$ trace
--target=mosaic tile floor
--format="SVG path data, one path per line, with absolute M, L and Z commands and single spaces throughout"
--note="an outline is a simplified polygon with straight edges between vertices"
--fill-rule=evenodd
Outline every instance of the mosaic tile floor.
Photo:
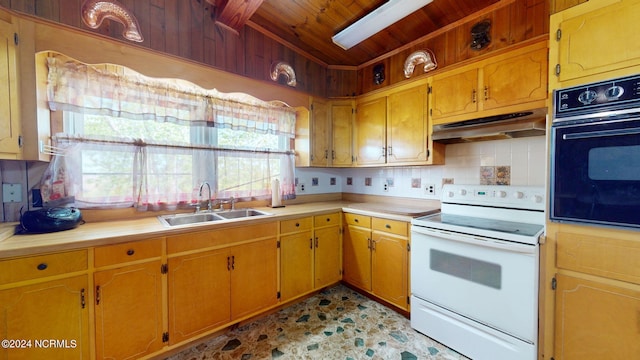
M 342 285 L 337 285 L 318 294 L 304 301 L 281 310 L 264 318 L 229 331 L 225 334 L 171 356 L 168 360 L 238 359 L 245 360 L 270 359 L 288 360 L 297 359 L 347 360 L 368 359 L 398 359 L 461 360 L 467 358 L 421 334 L 411 328 L 409 320 L 392 310 Z

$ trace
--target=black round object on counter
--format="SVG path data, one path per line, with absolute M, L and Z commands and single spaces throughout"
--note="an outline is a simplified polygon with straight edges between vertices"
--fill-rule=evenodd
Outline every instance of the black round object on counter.
M 50 208 L 45 208 L 26 212 L 21 215 L 20 223 L 23 233 L 45 233 L 54 232 L 72 229 L 76 227 L 83 222 L 81 212 L 80 210 L 74 207 L 54 207 Z

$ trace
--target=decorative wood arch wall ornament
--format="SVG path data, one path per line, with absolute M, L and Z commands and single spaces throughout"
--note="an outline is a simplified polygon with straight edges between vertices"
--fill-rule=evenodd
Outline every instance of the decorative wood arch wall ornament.
M 272 65 L 270 74 L 273 81 L 278 81 L 278 78 L 282 75 L 284 75 L 286 79 L 286 84 L 289 86 L 295 87 L 297 83 L 295 72 L 291 66 L 285 62 L 279 61 L 281 62 L 274 62 Z
M 124 28 L 123 33 L 123 37 L 128 40 L 136 42 L 141 42 L 144 40 L 139 30 L 140 26 L 137 20 L 133 14 L 121 4 L 117 1 L 113 0 L 106 1 L 96 0 L 86 0 L 82 6 L 82 19 L 85 24 L 92 29 L 96 29 L 100 27 L 104 19 L 108 19 L 113 20 L 122 24 Z
M 434 55 L 432 51 L 428 50 L 418 50 L 409 55 L 405 61 L 404 68 L 404 72 L 405 78 L 410 78 L 412 75 L 416 66 L 420 64 L 424 64 L 424 72 L 427 72 L 437 68 L 437 63 Z

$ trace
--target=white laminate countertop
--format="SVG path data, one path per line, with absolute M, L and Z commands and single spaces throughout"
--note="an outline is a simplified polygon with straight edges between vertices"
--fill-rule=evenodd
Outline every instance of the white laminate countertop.
M 419 206 L 396 205 L 388 203 L 357 203 L 341 201 L 318 202 L 290 205 L 281 208 L 259 207 L 253 208 L 267 212 L 272 215 L 168 227 L 163 226 L 156 216 L 128 220 L 96 222 L 87 222 L 74 229 L 46 234 L 24 234 L 14 235 L 14 231 L 18 223 L 0 223 L 0 259 L 19 256 L 40 254 L 99 246 L 146 239 L 154 237 L 175 235 L 188 232 L 220 229 L 262 222 L 279 221 L 298 217 L 324 214 L 336 211 L 341 211 L 405 221 L 410 221 L 414 217 L 438 212 L 440 208 L 440 202 L 435 200 L 424 202 Z

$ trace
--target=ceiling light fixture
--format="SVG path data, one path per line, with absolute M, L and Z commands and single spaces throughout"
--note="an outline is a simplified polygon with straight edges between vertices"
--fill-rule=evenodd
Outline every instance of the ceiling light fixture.
M 332 41 L 343 49 L 347 50 L 410 14 L 432 2 L 434 0 L 389 0 L 389 1 L 337 34 L 332 37 Z

